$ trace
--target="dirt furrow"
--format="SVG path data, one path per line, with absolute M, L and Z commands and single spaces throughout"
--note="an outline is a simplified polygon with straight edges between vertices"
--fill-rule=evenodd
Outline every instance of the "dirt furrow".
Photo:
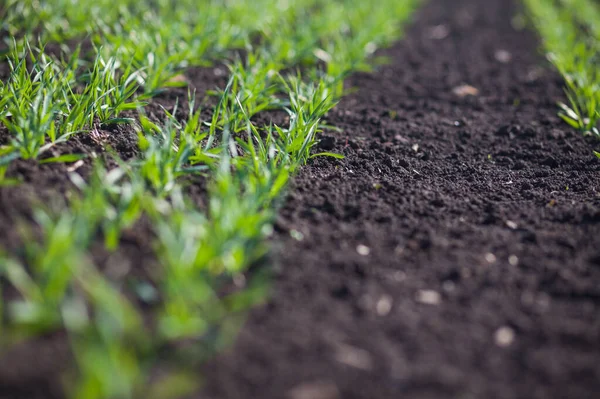
M 356 88 L 330 116 L 329 122 L 342 131 L 326 133 L 322 148 L 346 154 L 345 161 L 318 159 L 298 175 L 276 227 L 277 270 L 273 296 L 265 306 L 253 312 L 236 345 L 206 368 L 208 386 L 204 397 L 215 398 L 481 398 L 593 398 L 600 390 L 600 164 L 591 151 L 599 145 L 562 124 L 556 114 L 556 102 L 563 98 L 560 79 L 540 55 L 536 38 L 530 31 L 519 29 L 515 3 L 504 0 L 430 0 L 418 13 L 404 40 L 383 53 L 391 61 L 372 74 L 356 74 L 348 80 L 348 88 Z

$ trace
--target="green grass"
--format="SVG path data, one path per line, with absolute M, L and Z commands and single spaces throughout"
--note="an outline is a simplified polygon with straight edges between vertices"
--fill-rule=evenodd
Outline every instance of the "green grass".
M 314 156 L 342 157 L 336 154 L 314 152 L 324 118 L 344 93 L 343 79 L 351 72 L 370 69 L 369 58 L 378 47 L 387 45 L 400 36 L 401 28 L 419 1 L 415 0 L 384 0 L 376 7 L 357 0 L 178 1 L 156 0 L 150 6 L 143 2 L 90 2 L 74 8 L 69 0 L 9 2 L 1 27 L 9 33 L 11 76 L 0 87 L 0 121 L 8 130 L 12 142 L 1 150 L 0 166 L 6 167 L 17 157 L 33 159 L 55 144 L 111 123 L 128 123 L 138 131 L 139 158 L 125 162 L 116 158 L 118 166 L 108 170 L 99 159 L 91 159 L 93 170 L 90 176 L 70 175 L 76 189 L 59 209 L 36 209 L 36 227 L 25 229 L 20 253 L 0 255 L 0 277 L 19 292 L 19 298 L 0 305 L 0 347 L 56 330 L 68 332 L 76 364 L 65 378 L 68 396 L 80 399 L 175 398 L 197 389 L 193 366 L 229 343 L 240 325 L 245 310 L 264 299 L 268 287 L 255 272 L 246 286 L 224 295 L 224 287 L 243 276 L 251 265 L 264 261 L 276 212 L 292 176 Z M 177 77 L 189 67 L 209 64 L 218 60 L 227 61 L 230 71 L 229 83 L 215 92 L 219 99 L 208 120 L 203 120 L 190 92 L 185 114 L 179 105 L 159 122 L 145 115 L 144 107 L 156 94 L 184 83 Z M 102 274 L 89 251 L 101 241 L 109 254 L 119 249 L 122 234 L 143 220 L 153 226 L 153 267 L 144 278 L 133 280 Z M 188 179 L 207 181 L 206 206 L 200 208 L 185 193 Z M 94 44 L 88 52 L 67 47 L 58 54 L 45 52 L 43 43 L 63 43 L 86 38 Z M 282 125 L 254 122 L 265 119 L 267 110 L 285 111 L 290 121 Z M 164 379 L 150 378 L 159 364 Z M 136 118 L 122 118 L 124 111 Z M 235 54 L 243 48 L 244 58 Z
M 123 111 L 136 109 L 144 103 L 133 99 L 138 86 L 136 82 L 137 73 L 129 67 L 117 71 L 115 59 L 104 60 L 100 55 L 87 67 L 80 66 L 79 51 L 75 51 L 67 61 L 58 61 L 47 55 L 43 48 L 35 49 L 28 45 L 22 47 L 15 44 L 6 61 L 10 67 L 10 75 L 0 88 L 1 99 L 0 121 L 7 129 L 12 139 L 10 144 L 1 150 L 5 157 L 14 158 L 13 152 L 25 159 L 36 158 L 42 153 L 58 143 L 63 142 L 71 135 L 93 129 L 95 122 L 101 126 L 128 121 L 118 117 Z M 77 72 L 83 67 L 85 72 Z
M 524 0 L 531 19 L 541 36 L 548 58 L 562 75 L 566 83 L 565 91 L 569 104 L 560 104 L 561 109 L 559 114 L 564 121 L 576 128 L 599 137 L 598 124 L 600 117 L 600 73 L 597 66 L 600 61 L 600 9 L 597 4 L 589 0 L 562 0 L 558 1 L 544 0 Z

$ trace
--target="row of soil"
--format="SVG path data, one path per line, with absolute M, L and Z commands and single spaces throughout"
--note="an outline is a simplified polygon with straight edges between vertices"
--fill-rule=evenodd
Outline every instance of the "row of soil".
M 356 88 L 329 117 L 329 123 L 342 129 L 326 133 L 321 146 L 345 154 L 345 161 L 317 160 L 298 175 L 276 226 L 276 278 L 273 295 L 266 305 L 253 312 L 236 345 L 205 368 L 208 381 L 205 398 L 478 398 L 594 398 L 600 390 L 600 188 L 600 164 L 593 154 L 599 143 L 568 128 L 556 115 L 556 102 L 564 99 L 561 80 L 540 54 L 536 35 L 513 24 L 519 12 L 514 2 L 502 0 L 431 0 L 418 12 L 404 40 L 383 53 L 391 62 L 373 74 L 356 74 L 349 79 L 348 88 Z

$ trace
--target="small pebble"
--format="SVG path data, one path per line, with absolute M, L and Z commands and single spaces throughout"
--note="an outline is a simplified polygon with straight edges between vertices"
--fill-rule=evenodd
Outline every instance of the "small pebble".
M 445 38 L 449 35 L 450 31 L 448 27 L 445 25 L 438 25 L 434 27 L 433 27 L 430 32 L 430 38 L 436 40 L 440 40 Z
M 499 62 L 504 64 L 509 63 L 512 59 L 512 57 L 511 53 L 505 50 L 497 50 L 494 55 L 495 59 Z
M 452 90 L 454 94 L 460 97 L 472 96 L 476 96 L 479 94 L 479 90 L 476 88 L 472 86 L 468 85 L 461 85 L 456 87 Z
M 376 305 L 376 310 L 377 314 L 381 316 L 385 316 L 389 314 L 391 310 L 392 306 L 392 297 L 388 295 L 383 295 L 378 301 Z
M 442 288 L 445 292 L 449 293 L 453 292 L 456 288 L 456 284 L 452 281 L 448 280 L 442 283 Z
M 509 221 L 506 221 L 506 226 L 509 227 L 509 228 L 514 230 L 518 228 L 517 222 L 516 224 L 514 221 L 507 220 Z
M 336 360 L 341 363 L 354 368 L 363 370 L 367 371 L 372 370 L 373 366 L 373 360 L 371 354 L 365 350 L 360 348 L 354 347 L 349 345 L 341 344 L 337 349 L 335 356 Z
M 416 296 L 416 300 L 421 303 L 431 305 L 438 305 L 441 301 L 441 295 L 437 292 L 433 290 L 421 290 L 419 291 L 418 291 Z
M 289 233 L 292 238 L 297 241 L 303 241 L 304 237 L 303 233 L 300 232 L 300 231 L 293 229 L 289 231 Z
M 370 253 L 370 248 L 364 245 L 361 244 L 356 247 L 356 249 L 357 253 L 363 256 L 368 256 Z
M 393 279 L 397 282 L 402 282 L 406 280 L 407 276 L 405 272 L 401 271 L 396 271 L 393 275 Z
M 492 253 L 487 253 L 485 256 L 485 260 L 489 263 L 495 263 L 497 259 L 497 257 Z
M 515 338 L 515 333 L 513 329 L 509 327 L 505 326 L 500 328 L 495 332 L 494 336 L 495 344 L 501 347 L 506 347 L 512 344 Z
M 515 255 L 511 255 L 508 260 L 510 265 L 515 266 L 517 266 L 519 262 L 519 260 L 517 256 Z

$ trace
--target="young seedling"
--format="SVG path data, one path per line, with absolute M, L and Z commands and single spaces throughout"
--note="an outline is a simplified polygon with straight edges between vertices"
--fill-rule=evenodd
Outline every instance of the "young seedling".
M 561 74 L 565 81 L 565 93 L 569 104 L 560 103 L 559 116 L 568 124 L 584 132 L 593 134 L 600 137 L 597 124 L 600 117 L 600 74 L 595 66 L 600 56 L 600 47 L 597 42 L 600 37 L 600 25 L 598 21 L 600 10 L 596 5 L 587 0 L 563 0 L 556 2 L 545 0 L 526 0 L 525 2 L 531 19 L 541 35 L 548 58 Z

